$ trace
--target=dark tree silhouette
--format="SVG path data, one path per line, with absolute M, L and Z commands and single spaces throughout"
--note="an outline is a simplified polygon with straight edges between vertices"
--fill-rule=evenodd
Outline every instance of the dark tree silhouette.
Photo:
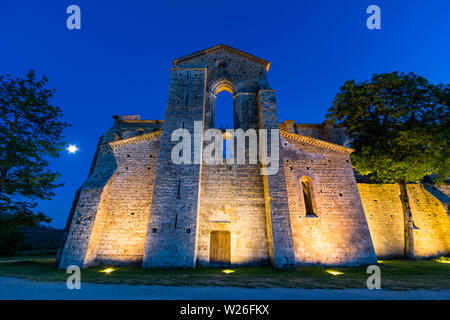
M 56 181 L 60 173 L 50 171 L 48 160 L 52 157 L 57 157 L 64 146 L 62 132 L 69 125 L 61 120 L 62 112 L 60 108 L 51 104 L 50 100 L 54 94 L 55 90 L 47 88 L 47 78 L 36 79 L 36 73 L 32 70 L 23 78 L 14 78 L 10 75 L 0 76 L 0 225 L 6 228 L 10 228 L 20 225 L 34 226 L 43 221 L 49 222 L 51 220 L 40 212 L 35 213 L 33 209 L 37 206 L 36 199 L 51 199 L 55 194 L 51 191 L 60 186 Z

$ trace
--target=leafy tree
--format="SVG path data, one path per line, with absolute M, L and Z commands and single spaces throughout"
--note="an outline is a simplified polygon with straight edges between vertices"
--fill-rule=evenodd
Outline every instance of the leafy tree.
M 345 128 L 351 145 L 356 151 L 350 156 L 355 170 L 378 183 L 398 183 L 400 190 L 400 196 L 403 207 L 405 226 L 405 258 L 414 258 L 414 244 L 413 231 L 415 227 L 410 209 L 406 183 L 419 183 L 423 178 L 431 176 L 438 184 L 450 176 L 448 140 L 450 136 L 450 120 L 449 116 L 450 96 L 450 85 L 433 85 L 422 77 L 411 73 L 407 74 L 394 72 L 382 74 L 374 74 L 371 80 L 358 83 L 348 80 L 341 88 L 328 111 L 327 122 Z
M 59 107 L 51 105 L 50 100 L 54 94 L 55 90 L 47 88 L 47 78 L 36 79 L 36 73 L 32 70 L 23 78 L 14 78 L 10 75 L 0 76 L 0 226 L 14 234 L 13 227 L 21 225 L 35 226 L 41 222 L 47 222 L 51 220 L 40 212 L 36 213 L 32 211 L 37 205 L 36 200 L 51 199 L 54 195 L 52 190 L 62 185 L 56 182 L 59 173 L 50 171 L 48 159 L 58 156 L 64 145 L 62 131 L 69 125 L 61 120 L 62 112 Z
M 0 223 L 0 256 L 14 256 L 23 244 L 25 240 L 25 237 L 22 231 L 18 228 L 12 225 L 13 224 Z

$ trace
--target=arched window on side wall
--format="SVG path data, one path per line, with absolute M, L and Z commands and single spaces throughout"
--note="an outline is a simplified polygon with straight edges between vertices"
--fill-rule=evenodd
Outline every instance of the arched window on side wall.
M 303 195 L 304 205 L 307 218 L 308 217 L 317 217 L 314 203 L 313 194 L 313 190 L 311 180 L 309 177 L 303 177 L 301 180 L 301 186 Z

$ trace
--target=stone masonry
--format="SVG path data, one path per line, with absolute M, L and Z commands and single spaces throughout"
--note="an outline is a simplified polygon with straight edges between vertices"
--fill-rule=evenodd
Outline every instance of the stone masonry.
M 320 265 L 351 266 L 374 264 L 378 257 L 399 257 L 403 249 L 403 221 L 398 187 L 394 185 L 377 185 L 357 183 L 349 157 L 352 150 L 346 146 L 345 136 L 340 130 L 324 125 L 297 124 L 290 119 L 279 124 L 275 94 L 267 79 L 269 62 L 225 45 L 218 45 L 175 60 L 171 70 L 165 120 L 141 120 L 139 116 L 114 116 L 114 126 L 100 138 L 88 178 L 76 193 L 57 260 L 60 269 L 68 266 L 123 265 L 136 264 L 145 267 L 178 267 L 215 266 L 215 255 L 227 257 L 225 263 L 232 266 L 257 265 L 271 265 L 277 268 L 294 268 L 300 265 Z M 263 175 L 266 169 L 264 162 L 256 164 L 204 164 L 201 151 L 211 142 L 204 140 L 204 131 L 215 126 L 216 95 L 224 89 L 233 95 L 234 129 L 279 129 L 279 169 L 274 175 Z M 408 185 L 411 207 L 418 230 L 414 231 L 416 255 L 422 257 L 448 254 L 450 250 L 450 223 L 446 205 L 421 185 Z M 171 139 L 172 132 L 182 127 L 192 133 L 191 159 L 196 160 L 191 164 L 174 164 L 171 158 L 172 149 L 178 142 Z M 448 190 L 443 187 L 442 192 L 448 195 Z M 201 125 L 194 128 L 194 120 Z M 269 134 L 267 146 L 271 143 Z

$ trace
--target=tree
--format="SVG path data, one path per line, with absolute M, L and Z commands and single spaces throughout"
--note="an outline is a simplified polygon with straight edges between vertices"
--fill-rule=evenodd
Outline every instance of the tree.
M 450 121 L 449 117 L 450 95 L 450 85 L 433 85 L 422 77 L 411 73 L 407 74 L 395 72 L 376 75 L 375 73 L 371 80 L 358 83 L 348 80 L 341 88 L 328 111 L 327 118 L 328 123 L 344 128 L 355 151 L 351 156 L 354 169 L 359 173 L 367 176 L 373 181 L 379 183 L 398 183 L 403 207 L 405 226 L 405 258 L 414 259 L 414 238 L 413 234 L 414 224 L 407 192 L 407 183 L 418 183 L 427 176 L 432 176 L 438 184 L 450 176 L 448 140 L 450 136 Z
M 36 79 L 36 73 L 32 70 L 23 78 L 14 78 L 10 75 L 0 76 L 0 222 L 6 229 L 11 230 L 20 225 L 36 226 L 40 222 L 48 222 L 51 220 L 40 212 L 36 213 L 32 211 L 37 205 L 36 200 L 50 200 L 54 195 L 52 190 L 62 185 L 56 182 L 60 174 L 49 169 L 49 159 L 58 156 L 64 145 L 62 132 L 69 125 L 61 120 L 62 112 L 59 107 L 51 105 L 50 100 L 53 96 L 55 91 L 46 87 L 48 81 L 45 76 L 40 80 Z

